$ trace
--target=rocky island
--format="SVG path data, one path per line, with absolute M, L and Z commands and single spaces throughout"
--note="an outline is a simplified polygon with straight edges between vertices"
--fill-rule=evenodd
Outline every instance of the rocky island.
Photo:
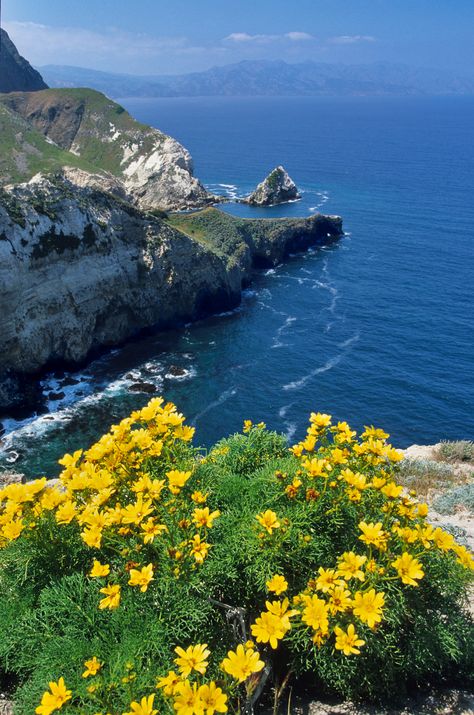
M 256 206 L 271 206 L 300 199 L 301 196 L 295 183 L 288 174 L 284 167 L 280 165 L 273 169 L 269 174 L 243 202 Z

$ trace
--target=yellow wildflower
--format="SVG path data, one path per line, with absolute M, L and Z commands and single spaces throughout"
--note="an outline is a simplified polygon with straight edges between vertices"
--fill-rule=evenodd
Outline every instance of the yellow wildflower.
M 212 528 L 214 520 L 219 517 L 221 512 L 218 510 L 216 510 L 211 513 L 208 507 L 200 508 L 194 510 L 193 515 L 193 520 L 197 527 L 201 527 Z
M 365 575 L 361 568 L 362 565 L 366 562 L 367 558 L 366 556 L 360 556 L 351 551 L 352 552 L 345 552 L 338 560 L 337 576 L 342 576 L 345 580 L 349 580 L 353 578 L 356 578 L 361 581 L 365 581 Z
M 130 705 L 131 709 L 128 713 L 124 713 L 124 715 L 157 715 L 158 710 L 153 708 L 154 699 L 155 695 L 153 694 L 147 697 L 143 697 L 140 702 L 133 701 Z
M 364 645 L 365 641 L 359 638 L 352 623 L 348 627 L 347 632 L 339 627 L 335 627 L 334 631 L 336 635 L 335 649 L 343 651 L 344 655 L 360 654 L 359 647 Z
M 418 585 L 417 580 L 420 580 L 424 575 L 421 564 L 417 559 L 412 557 L 408 552 L 404 552 L 401 557 L 398 558 L 390 564 L 397 570 L 397 571 L 401 579 L 404 584 L 416 586 Z
M 386 546 L 387 536 L 386 532 L 383 530 L 381 522 L 373 523 L 367 523 L 363 521 L 359 523 L 359 529 L 364 533 L 358 538 L 362 541 L 369 545 L 372 544 L 379 549 L 384 550 Z
M 167 472 L 166 475 L 168 479 L 168 485 L 170 490 L 172 494 L 177 495 L 185 485 L 191 476 L 192 472 L 188 471 L 170 470 L 172 471 Z
M 321 413 L 316 413 L 312 412 L 310 416 L 310 422 L 319 428 L 329 426 L 331 423 L 331 416 L 327 414 Z
M 94 657 L 84 662 L 84 665 L 86 668 L 82 675 L 83 678 L 87 678 L 87 677 L 96 675 L 101 668 L 102 664 L 94 655 Z
M 390 482 L 382 487 L 381 491 L 386 497 L 394 499 L 400 496 L 403 491 L 403 487 L 398 485 L 394 482 Z
M 154 573 L 153 566 L 150 562 L 148 565 L 141 568 L 140 570 L 136 569 L 131 569 L 128 584 L 132 586 L 140 586 L 140 592 L 146 592 L 148 588 L 149 583 L 154 579 L 153 575 Z
M 271 510 L 266 510 L 266 511 L 256 515 L 256 519 L 266 531 L 270 534 L 276 529 L 280 528 L 281 525 L 279 521 L 275 512 Z
M 156 524 L 154 520 L 150 517 L 147 521 L 141 524 L 141 528 L 143 532 L 143 540 L 145 544 L 153 543 L 155 536 L 156 536 L 164 532 L 168 531 L 166 525 L 160 524 Z
M 91 578 L 98 578 L 107 576 L 110 572 L 110 565 L 106 564 L 101 564 L 98 560 L 94 560 L 92 569 L 89 574 Z
M 282 622 L 282 619 L 267 611 L 261 613 L 260 617 L 256 619 L 254 624 L 251 625 L 251 631 L 253 635 L 259 643 L 269 643 L 272 648 L 276 649 L 278 645 L 278 641 L 284 637 L 286 630 Z
M 325 593 L 329 592 L 336 586 L 341 586 L 344 584 L 344 580 L 338 578 L 335 569 L 324 569 L 323 567 L 319 567 L 318 571 L 319 575 L 316 580 L 315 584 L 315 588 Z
M 376 624 L 382 620 L 382 608 L 385 603 L 384 592 L 376 593 L 375 589 L 372 589 L 365 593 L 357 592 L 354 597 L 353 608 L 353 612 L 362 622 L 367 624 L 370 628 L 374 628 Z
M 181 682 L 181 678 L 176 672 L 171 670 L 166 677 L 164 676 L 157 679 L 156 688 L 162 688 L 165 695 L 170 696 L 175 695 L 177 685 Z
M 221 688 L 217 687 L 214 681 L 212 681 L 208 684 L 204 684 L 199 687 L 198 694 L 201 700 L 203 708 L 205 709 L 206 715 L 214 715 L 214 713 L 225 713 L 228 709 L 226 704 L 228 696 L 224 694 Z
M 304 603 L 306 604 L 303 610 L 302 619 L 303 622 L 311 627 L 316 631 L 327 632 L 328 628 L 328 619 L 329 609 L 325 601 L 314 595 L 303 597 Z
M 40 706 L 37 707 L 35 711 L 38 715 L 49 715 L 54 711 L 60 709 L 64 703 L 71 699 L 72 695 L 71 691 L 67 689 L 63 678 L 62 677 L 56 682 L 49 682 L 49 691 L 47 691 L 43 694 Z
M 252 428 L 253 424 L 251 420 L 244 420 L 243 427 L 243 433 L 249 433 Z
M 226 658 L 222 661 L 221 668 L 239 682 L 244 682 L 251 675 L 260 671 L 265 667 L 265 663 L 261 660 L 258 652 L 251 647 L 245 647 L 240 643 L 234 651 L 229 651 Z
M 281 575 L 275 574 L 270 580 L 266 582 L 267 589 L 272 592 L 274 592 L 277 596 L 285 592 L 288 588 L 288 584 L 285 578 Z
M 23 522 L 20 518 L 19 520 L 10 522 L 2 527 L 2 535 L 7 539 L 11 541 L 16 540 L 21 534 L 24 528 Z
M 120 585 L 113 585 L 111 584 L 99 590 L 101 594 L 102 593 L 106 596 L 100 601 L 99 606 L 100 609 L 114 609 L 118 608 L 120 604 L 121 592 Z
M 122 509 L 122 524 L 132 524 L 139 525 L 143 520 L 146 517 L 153 511 L 153 506 L 151 500 L 143 500 L 142 494 L 139 494 L 135 503 L 127 505 L 126 507 Z
M 199 692 L 197 683 L 192 684 L 187 680 L 178 683 L 175 694 L 173 706 L 176 712 L 176 715 L 204 715 L 204 706 Z
M 350 591 L 343 586 L 337 586 L 331 591 L 329 601 L 328 603 L 330 612 L 334 615 L 339 612 L 343 612 L 350 608 L 352 604 L 351 595 Z
M 208 664 L 208 660 L 207 659 L 210 654 L 206 644 L 190 645 L 186 650 L 178 646 L 174 649 L 178 657 L 174 659 L 183 677 L 187 679 L 193 670 L 203 675 L 205 674 Z

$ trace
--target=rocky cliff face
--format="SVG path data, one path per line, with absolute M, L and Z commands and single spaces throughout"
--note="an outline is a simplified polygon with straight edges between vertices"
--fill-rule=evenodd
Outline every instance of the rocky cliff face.
M 283 166 L 278 166 L 259 184 L 255 190 L 245 201 L 248 204 L 259 206 L 270 206 L 301 198 L 295 183 L 290 177 Z
M 47 88 L 46 84 L 39 73 L 21 56 L 5 30 L 0 29 L 0 92 L 25 91 L 32 91 L 41 90 Z
M 0 340 L 2 346 L 1 368 L 21 372 L 35 371 L 51 360 L 79 361 L 95 348 L 116 343 L 145 327 L 195 318 L 211 310 L 214 301 L 220 306 L 236 305 L 240 295 L 239 273 L 230 273 L 215 254 L 159 219 L 136 210 L 128 204 L 89 187 L 80 189 L 63 178 L 55 182 L 40 177 L 3 193 L 0 203 Z
M 69 162 L 76 166 L 78 159 L 95 168 L 96 172 L 107 172 L 122 182 L 124 188 L 139 207 L 146 209 L 156 208 L 174 210 L 200 207 L 215 200 L 193 175 L 193 162 L 190 154 L 180 143 L 158 130 L 135 121 L 122 107 L 98 92 L 86 89 L 63 89 L 29 93 L 13 93 L 1 98 L 3 106 L 26 121 L 29 125 L 44 136 L 58 148 L 69 153 L 73 161 Z
M 248 280 L 250 265 L 264 259 L 271 263 L 281 259 L 285 251 L 336 238 L 341 232 L 341 220 L 336 218 L 303 219 L 275 230 L 274 222 L 249 222 L 239 233 L 244 259 L 232 254 L 232 247 L 222 247 L 211 240 L 204 245 L 166 221 L 143 211 L 87 182 L 79 189 L 80 175 L 73 183 L 62 175 L 54 177 L 36 177 L 28 183 L 0 190 L 0 341 L 2 348 L 0 363 L 0 407 L 6 408 L 14 403 L 15 391 L 20 388 L 17 376 L 36 372 L 52 361 L 78 362 L 95 349 L 116 344 L 150 325 L 163 327 L 238 305 L 242 283 Z

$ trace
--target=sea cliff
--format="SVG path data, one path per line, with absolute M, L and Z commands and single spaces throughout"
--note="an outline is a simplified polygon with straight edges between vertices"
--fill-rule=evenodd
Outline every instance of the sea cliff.
M 342 220 L 337 217 L 316 216 L 306 219 L 254 220 L 237 219 L 213 209 L 167 218 L 163 212 L 148 213 L 124 200 L 90 184 L 80 185 L 80 173 L 77 169 L 74 180 L 62 173 L 47 177 L 39 175 L 27 183 L 3 189 L 0 194 L 0 340 L 2 344 L 0 363 L 0 409 L 6 410 L 25 401 L 25 376 L 33 375 L 53 362 L 79 363 L 96 350 L 117 344 L 146 328 L 163 328 L 234 307 L 240 302 L 242 286 L 250 282 L 253 267 L 277 265 L 287 253 L 337 240 L 342 233 Z

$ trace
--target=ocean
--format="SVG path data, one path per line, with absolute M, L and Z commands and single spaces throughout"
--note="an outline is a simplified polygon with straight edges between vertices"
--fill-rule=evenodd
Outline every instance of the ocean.
M 222 208 L 237 215 L 257 217 L 306 216 L 319 211 L 343 216 L 345 235 L 337 245 L 296 256 L 272 270 L 259 271 L 237 310 L 180 329 L 140 338 L 97 359 L 79 372 L 45 376 L 44 393 L 64 391 L 64 399 L 49 401 L 47 414 L 5 420 L 0 463 L 32 476 L 58 474 L 57 459 L 65 452 L 87 446 L 113 423 L 147 401 L 150 396 L 129 391 L 130 385 L 140 379 L 155 386 L 156 392 L 175 402 L 196 428 L 196 443 L 207 446 L 229 433 L 240 430 L 244 419 L 261 420 L 293 441 L 303 436 L 310 411 L 319 410 L 348 421 L 356 430 L 373 423 L 389 432 L 396 447 L 474 437 L 473 295 L 474 291 L 474 97 L 332 98 L 291 98 L 197 98 L 125 100 L 121 102 L 137 119 L 157 127 L 179 139 L 193 154 L 196 175 L 212 190 L 232 198 L 247 194 L 276 165 L 283 164 L 302 191 L 301 201 L 262 210 L 232 203 Z

